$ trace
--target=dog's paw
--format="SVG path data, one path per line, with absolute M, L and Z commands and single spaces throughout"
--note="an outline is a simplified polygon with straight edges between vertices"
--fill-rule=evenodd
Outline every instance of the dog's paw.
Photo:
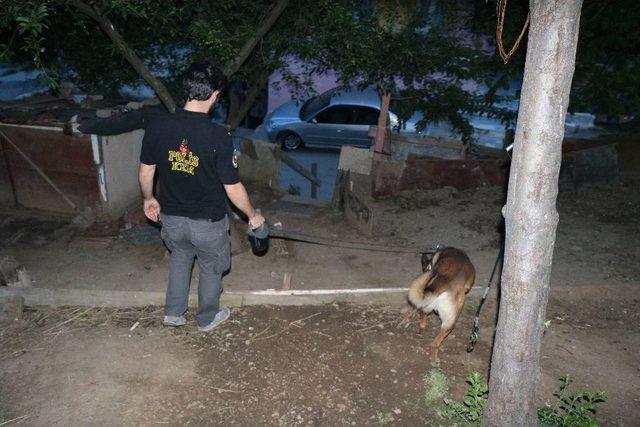
M 437 349 L 435 352 L 432 348 L 430 354 L 430 363 L 432 367 L 439 367 L 440 365 L 440 360 L 438 356 Z

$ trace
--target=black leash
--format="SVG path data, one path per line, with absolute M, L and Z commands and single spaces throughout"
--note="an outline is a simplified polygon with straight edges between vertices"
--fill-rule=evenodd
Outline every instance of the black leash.
M 477 341 L 479 336 L 478 334 L 479 330 L 479 318 L 481 310 L 486 299 L 489 293 L 498 265 L 503 257 L 502 257 L 504 250 L 504 243 L 499 252 L 493 267 L 489 282 L 485 288 L 482 298 L 477 309 L 473 324 L 473 325 L 469 340 L 469 343 L 467 347 L 467 352 L 472 352 Z
M 279 239 L 289 240 L 327 246 L 371 251 L 395 253 L 426 254 L 433 254 L 439 250 L 440 245 L 433 247 L 404 247 L 392 246 L 384 244 L 367 242 L 356 242 L 310 235 L 296 230 L 282 230 L 271 226 L 269 232 L 269 237 Z

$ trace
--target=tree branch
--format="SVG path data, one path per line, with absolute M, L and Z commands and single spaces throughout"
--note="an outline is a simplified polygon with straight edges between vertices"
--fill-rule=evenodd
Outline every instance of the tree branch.
M 233 116 L 229 117 L 229 127 L 231 131 L 235 130 L 249 112 L 261 90 L 267 81 L 268 77 L 268 73 L 262 73 L 248 91 L 242 104 L 238 107 Z
M 271 7 L 257 29 L 255 35 L 248 40 L 240 50 L 237 56 L 230 63 L 225 66 L 224 71 L 225 75 L 228 77 L 236 73 L 250 55 L 260 40 L 262 39 L 275 23 L 282 13 L 288 4 L 290 0 L 277 0 L 277 3 Z
M 161 81 L 155 77 L 140 58 L 129 46 L 107 17 L 101 14 L 99 10 L 87 4 L 80 0 L 72 0 L 73 6 L 79 11 L 97 22 L 102 30 L 112 41 L 116 47 L 124 57 L 145 81 L 151 86 L 167 109 L 172 113 L 176 110 L 176 105 L 170 93 Z

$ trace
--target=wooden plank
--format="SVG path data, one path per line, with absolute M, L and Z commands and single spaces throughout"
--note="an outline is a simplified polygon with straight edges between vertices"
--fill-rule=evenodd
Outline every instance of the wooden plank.
M 319 186 L 321 185 L 321 181 L 316 177 L 308 170 L 301 164 L 294 159 L 285 152 L 281 150 L 276 150 L 279 159 L 305 178 Z
M 287 271 L 284 275 L 283 282 L 282 290 L 291 290 L 292 286 L 292 274 L 288 272 Z

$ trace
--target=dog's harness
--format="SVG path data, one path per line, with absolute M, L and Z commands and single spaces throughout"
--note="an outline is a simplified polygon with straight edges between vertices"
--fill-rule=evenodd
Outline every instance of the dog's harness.
M 477 341 L 479 336 L 479 318 L 481 310 L 486 299 L 489 293 L 498 265 L 503 258 L 504 244 L 503 244 L 499 252 L 495 262 L 493 268 L 489 281 L 486 286 L 481 300 L 477 309 L 473 324 L 472 330 L 470 335 L 469 342 L 467 348 L 467 352 L 472 352 Z

